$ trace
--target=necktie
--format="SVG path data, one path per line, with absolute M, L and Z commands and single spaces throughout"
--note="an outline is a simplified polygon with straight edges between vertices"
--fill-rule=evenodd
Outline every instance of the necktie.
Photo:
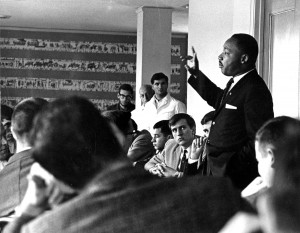
M 182 157 L 181 162 L 179 166 L 179 170 L 178 168 L 179 171 L 184 173 L 188 162 L 188 160 L 186 156 L 187 152 L 187 150 L 184 150 L 183 156 Z
M 220 104 L 221 105 L 227 95 L 228 92 L 233 82 L 234 82 L 233 78 L 231 78 L 228 82 L 223 92 L 222 98 Z

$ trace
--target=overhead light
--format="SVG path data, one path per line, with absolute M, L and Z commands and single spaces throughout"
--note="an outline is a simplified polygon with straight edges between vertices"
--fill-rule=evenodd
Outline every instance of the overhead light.
M 184 8 L 188 9 L 189 8 L 189 4 L 185 4 L 187 5 L 183 5 L 182 8 Z
M 7 19 L 11 18 L 11 15 L 8 15 L 0 14 L 0 19 Z

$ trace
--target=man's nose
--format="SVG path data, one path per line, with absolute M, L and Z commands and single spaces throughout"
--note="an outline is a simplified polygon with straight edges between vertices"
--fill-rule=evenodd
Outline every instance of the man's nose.
M 218 60 L 223 60 L 223 53 L 222 53 L 218 56 Z

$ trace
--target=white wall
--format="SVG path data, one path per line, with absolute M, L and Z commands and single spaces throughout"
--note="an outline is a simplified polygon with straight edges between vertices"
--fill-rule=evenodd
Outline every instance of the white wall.
M 198 56 L 200 69 L 217 85 L 223 89 L 229 78 L 223 75 L 219 69 L 217 56 L 222 52 L 224 42 L 234 33 L 253 33 L 253 4 L 257 1 L 253 0 L 190 0 L 189 5 L 189 22 L 188 27 L 189 31 L 188 40 L 188 53 L 192 55 L 191 46 L 194 46 Z M 191 88 L 189 84 L 187 87 L 187 112 L 195 119 L 197 127 L 197 134 L 202 134 L 201 121 L 202 117 L 209 111 L 214 110 Z

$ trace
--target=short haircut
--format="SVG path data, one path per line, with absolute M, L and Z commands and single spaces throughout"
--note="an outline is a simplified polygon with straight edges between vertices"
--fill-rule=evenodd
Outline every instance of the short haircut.
M 100 111 L 88 100 L 82 97 L 74 96 L 65 98 L 57 99 L 47 105 L 38 115 L 36 119 L 32 134 L 32 139 L 34 143 L 32 154 L 35 160 L 50 173 L 59 180 L 74 188 L 83 188 L 97 173 L 106 168 L 107 164 L 114 161 L 121 156 L 122 150 L 116 138 L 110 125 L 106 119 L 102 117 Z
M 152 98 L 154 94 L 154 90 L 153 90 L 151 85 L 147 84 L 143 85 L 142 85 L 140 89 L 141 90 L 145 89 L 144 90 L 146 91 L 145 95 L 146 97 L 146 101 L 148 101 Z
M 132 113 L 119 110 L 107 110 L 109 111 L 104 111 L 102 114 L 106 119 L 114 123 L 125 136 L 128 131 L 130 126 L 129 124 L 131 119 L 131 114 Z
M 256 62 L 258 54 L 258 44 L 255 38 L 249 34 L 239 33 L 240 34 L 236 34 L 232 35 L 231 40 L 232 38 L 235 42 L 238 48 L 244 53 L 248 54 L 249 58 L 249 64 L 254 65 Z
M 201 120 L 201 124 L 203 125 L 210 121 L 212 121 L 214 119 L 215 111 L 211 111 L 206 114 L 204 116 Z
M 119 94 L 121 90 L 125 90 L 130 92 L 132 96 L 133 94 L 133 89 L 131 85 L 129 84 L 122 84 L 119 88 Z
M 180 113 L 173 115 L 169 121 L 169 127 L 172 128 L 170 127 L 174 125 L 180 120 L 185 119 L 190 128 L 195 128 L 196 126 L 196 124 L 194 120 L 190 115 L 183 113 Z
M 281 183 L 282 187 L 286 185 L 293 185 L 295 183 L 300 186 L 300 121 L 290 117 L 285 116 L 281 116 L 272 119 L 268 121 L 260 128 L 256 134 L 256 140 L 261 148 L 265 149 L 267 145 L 271 145 L 273 150 L 274 158 L 274 163 L 275 177 L 279 177 L 275 179 L 277 184 Z
M 172 135 L 171 128 L 170 130 L 169 124 L 169 120 L 161 120 L 154 124 L 153 129 L 161 129 L 161 132 L 165 137 L 169 135 Z
M 34 119 L 35 117 L 42 108 L 48 104 L 48 103 L 45 99 L 39 98 L 29 98 L 24 100 L 23 100 L 16 105 L 13 112 L 12 117 L 12 124 L 13 132 L 16 134 L 17 138 L 21 138 L 25 140 L 26 140 L 27 143 L 31 144 L 29 134 L 33 126 Z
M 1 104 L 1 120 L 0 118 L 1 122 L 2 120 L 6 120 L 10 121 L 12 117 L 13 109 L 10 107 L 6 105 Z
M 151 84 L 155 84 L 154 83 L 155 80 L 159 80 L 163 79 L 167 82 L 165 83 L 168 83 L 168 78 L 164 73 L 160 72 L 161 73 L 157 73 L 153 74 L 152 78 L 151 79 Z

